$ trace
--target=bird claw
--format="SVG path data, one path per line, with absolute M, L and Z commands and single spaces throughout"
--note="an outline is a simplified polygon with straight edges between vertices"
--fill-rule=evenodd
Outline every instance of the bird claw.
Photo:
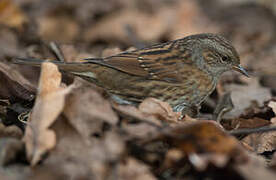
M 183 104 L 179 104 L 174 107 L 173 106 L 173 111 L 176 112 L 181 112 L 181 114 L 178 119 L 178 120 L 182 120 L 183 119 L 185 115 L 187 115 L 191 117 L 196 117 L 198 114 L 199 109 L 198 106 L 193 105 L 191 106 L 188 105 L 184 103 Z

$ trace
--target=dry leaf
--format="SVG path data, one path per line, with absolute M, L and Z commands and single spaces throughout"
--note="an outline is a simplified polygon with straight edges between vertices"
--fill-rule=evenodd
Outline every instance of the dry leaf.
M 260 159 L 262 158 L 260 156 L 256 156 L 252 154 L 249 154 L 249 157 L 247 163 L 236 164 L 234 167 L 234 168 L 239 175 L 244 179 L 257 180 L 263 179 L 268 180 L 274 180 L 276 176 L 276 173 L 275 173 L 267 168 L 266 167 L 264 159 Z
M 173 14 L 173 10 L 165 8 L 152 15 L 142 12 L 132 8 L 133 9 L 128 9 L 117 12 L 111 15 L 106 17 L 97 23 L 92 25 L 88 27 L 83 35 L 83 39 L 86 41 L 93 42 L 97 40 L 115 40 L 127 43 L 129 42 L 128 39 L 126 27 L 128 25 L 132 27 L 135 31 L 139 39 L 147 41 L 156 41 L 162 35 L 166 32 L 172 23 L 173 22 L 170 21 L 174 19 Z
M 62 111 L 64 106 L 65 99 L 65 95 L 69 93 L 72 90 L 73 86 L 67 87 L 68 88 L 61 87 L 61 73 L 58 71 L 57 66 L 51 63 L 43 63 L 42 66 L 39 84 L 38 94 L 35 103 L 34 107 L 30 116 L 29 116 L 24 138 L 26 145 L 27 156 L 32 165 L 36 165 L 40 159 L 41 161 L 41 156 L 48 151 L 54 147 L 56 143 L 56 138 L 55 133 L 51 130 L 49 128 L 57 118 Z
M 276 115 L 276 102 L 274 101 L 270 101 L 268 105 L 271 109 L 272 108 L 273 111 L 276 117 Z M 271 122 L 275 124 L 276 124 L 276 118 L 275 116 L 274 118 L 271 119 Z
M 0 24 L 3 24 L 9 26 L 9 27 L 22 28 L 23 24 L 28 21 L 26 16 L 25 15 L 17 5 L 11 0 L 1 0 L 0 3 Z
M 244 143 L 250 146 L 254 151 L 258 153 L 262 153 L 266 151 L 274 151 L 276 148 L 276 140 L 275 142 L 276 137 L 276 133 L 275 131 L 271 131 L 271 132 L 262 133 L 254 134 L 249 135 L 245 137 L 242 141 Z M 270 107 L 271 107 L 274 113 L 276 112 L 276 105 L 275 101 L 270 101 L 268 105 Z M 276 118 L 274 117 L 270 120 L 271 124 L 270 126 L 276 126 Z M 255 124 L 257 124 L 256 122 Z
M 76 39 L 79 32 L 80 31 L 78 23 L 73 19 L 69 17 L 65 16 L 61 16 L 55 15 L 57 16 L 46 16 L 42 18 L 38 19 L 39 28 L 38 32 L 42 39 L 49 41 L 56 41 L 65 43 L 67 42 L 71 42 L 75 39 Z
M 17 71 L 13 68 L 12 67 L 0 62 L 0 85 L 2 84 L 1 88 L 0 89 L 0 96 L 7 98 L 9 98 L 13 96 L 21 98 L 27 100 L 32 100 L 34 96 L 33 95 L 36 91 L 36 89 L 34 85 L 33 85 Z
M 19 140 L 12 138 L 0 138 L 0 167 L 8 164 L 15 160 L 19 153 L 23 151 L 24 147 L 24 144 Z
M 96 135 L 100 136 L 102 133 L 103 127 L 105 123 L 112 125 L 118 124 L 118 118 L 114 111 L 113 111 L 111 106 L 109 102 L 100 95 L 91 84 L 80 79 L 76 77 L 75 84 L 80 84 L 79 87 L 74 89 L 74 91 L 69 94 L 66 99 L 66 104 L 64 110 L 64 114 L 72 125 L 72 126 L 76 128 L 79 133 L 84 136 L 84 139 L 89 139 L 92 135 Z
M 144 164 L 135 159 L 131 158 L 127 158 L 125 161 L 120 163 L 118 171 L 119 175 L 119 179 L 124 180 L 154 180 L 156 179 L 153 175 L 150 169 Z
M 184 154 L 199 153 L 213 153 L 226 154 L 232 157 L 233 153 L 235 154 L 236 152 L 241 150 L 241 147 L 236 139 L 224 132 L 220 126 L 213 121 L 197 121 L 199 122 L 190 123 L 186 125 L 183 125 L 162 131 L 157 135 L 157 139 L 160 139 L 166 141 L 174 147 L 180 149 Z
M 234 109 L 229 112 L 225 114 L 225 118 L 232 118 L 239 117 L 244 112 L 246 108 L 250 107 L 251 103 L 253 102 L 257 102 L 259 106 L 262 106 L 264 102 L 269 100 L 272 97 L 269 89 L 264 87 L 260 86 L 258 78 L 250 78 L 247 85 L 239 85 L 235 84 L 225 85 L 225 91 L 231 91 L 231 95 L 233 104 L 234 105 Z
M 59 171 L 64 177 L 63 179 L 71 178 L 76 179 L 81 179 L 85 176 L 85 179 L 93 179 L 98 180 L 107 179 L 107 177 L 116 177 L 117 169 L 116 171 L 117 165 L 120 161 L 121 157 L 125 150 L 125 145 L 122 139 L 122 136 L 115 131 L 109 131 L 105 132 L 104 136 L 96 138 L 92 136 L 90 137 L 84 136 L 78 132 L 78 130 L 72 126 L 72 123 L 67 120 L 64 116 L 60 116 L 58 121 L 55 122 L 52 127 L 53 131 L 57 134 L 57 143 L 56 147 L 52 150 L 48 157 L 43 163 L 41 167 L 45 170 L 49 169 L 46 167 L 58 167 Z M 84 119 L 79 119 L 77 123 L 86 125 L 87 121 L 84 117 Z M 98 140 L 92 141 L 94 139 Z
M 18 127 L 14 125 L 8 126 L 4 126 L 0 121 L 0 138 L 7 137 L 11 137 L 19 139 L 22 138 L 23 134 L 22 130 Z
M 249 128 L 255 128 L 269 125 L 271 124 L 270 121 L 256 117 L 250 119 L 238 118 L 231 120 L 231 125 L 230 125 L 232 129 L 236 129 Z
M 155 116 L 157 119 L 164 120 L 170 122 L 177 122 L 180 116 L 180 114 L 173 111 L 170 105 L 167 103 L 154 98 L 147 98 L 141 103 L 140 104 L 138 108 L 140 111 L 146 114 Z

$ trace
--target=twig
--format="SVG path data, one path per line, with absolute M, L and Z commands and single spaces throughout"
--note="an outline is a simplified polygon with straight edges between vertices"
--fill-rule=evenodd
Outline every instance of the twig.
M 49 44 L 49 48 L 59 61 L 64 62 L 65 62 L 65 59 L 63 54 L 58 45 L 54 42 L 50 42 Z
M 254 133 L 261 133 L 273 131 L 276 131 L 276 126 L 262 126 L 264 127 L 252 128 L 247 128 L 234 130 L 228 131 L 231 135 L 246 135 Z

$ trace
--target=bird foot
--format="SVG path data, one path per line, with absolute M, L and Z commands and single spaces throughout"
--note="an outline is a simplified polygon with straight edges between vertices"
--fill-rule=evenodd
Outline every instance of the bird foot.
M 182 120 L 185 115 L 187 115 L 193 118 L 198 116 L 199 112 L 199 107 L 194 105 L 190 106 L 186 104 L 180 104 L 173 107 L 173 109 L 174 112 L 181 112 L 181 116 L 180 114 L 179 120 Z
M 112 95 L 110 96 L 112 100 L 116 102 L 117 104 L 124 105 L 135 105 L 135 103 L 125 100 L 116 95 Z

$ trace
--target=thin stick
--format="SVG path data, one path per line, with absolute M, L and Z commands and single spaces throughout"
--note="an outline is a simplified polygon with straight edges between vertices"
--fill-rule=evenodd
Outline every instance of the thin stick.
M 254 128 L 247 128 L 234 130 L 228 131 L 231 135 L 246 135 L 254 133 L 261 133 L 273 131 L 276 131 L 276 126 L 262 126 L 264 127 Z
M 49 45 L 50 50 L 51 50 L 58 60 L 62 62 L 65 62 L 65 59 L 63 54 L 58 45 L 54 42 L 50 42 Z

